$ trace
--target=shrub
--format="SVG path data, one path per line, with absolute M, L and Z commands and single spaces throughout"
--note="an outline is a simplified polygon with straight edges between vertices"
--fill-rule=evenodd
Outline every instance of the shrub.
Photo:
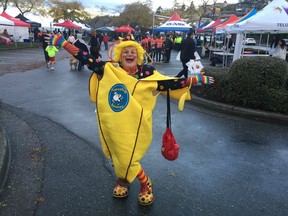
M 215 83 L 212 85 L 196 85 L 192 86 L 191 91 L 191 93 L 199 96 L 207 98 L 207 99 L 216 101 L 221 102 L 226 102 L 225 98 L 223 98 L 223 93 L 222 93 L 224 85 L 226 84 L 226 78 L 229 71 L 229 69 L 227 68 L 206 67 L 205 67 L 204 69 L 205 75 L 214 77 Z
M 208 86 L 203 85 L 202 87 L 197 86 L 192 88 L 193 93 L 217 101 L 249 108 L 254 108 L 266 111 L 280 112 L 288 114 L 288 65 L 286 61 L 277 58 L 267 57 L 252 57 L 248 58 L 239 59 L 233 62 L 229 70 L 221 71 L 221 69 L 217 68 L 218 72 L 213 71 L 210 67 L 206 69 L 206 74 L 215 77 L 215 84 Z
M 37 48 L 41 46 L 41 44 L 37 42 L 16 42 L 18 43 L 14 43 L 10 45 L 8 45 L 0 43 L 0 51 L 5 50 L 12 50 L 16 49 L 29 48 Z

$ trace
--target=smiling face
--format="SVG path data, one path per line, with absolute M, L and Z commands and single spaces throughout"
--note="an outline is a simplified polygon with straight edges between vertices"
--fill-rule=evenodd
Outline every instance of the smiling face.
M 124 70 L 129 70 L 136 67 L 137 65 L 137 59 L 138 57 L 137 50 L 136 48 L 132 46 L 127 46 L 129 47 L 124 47 L 121 54 L 121 64 Z

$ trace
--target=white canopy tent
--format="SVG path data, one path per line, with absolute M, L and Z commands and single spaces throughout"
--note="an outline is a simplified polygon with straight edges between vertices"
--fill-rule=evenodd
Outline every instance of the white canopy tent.
M 14 26 L 14 22 L 4 17 L 0 16 L 0 22 L 1 28 L 4 24 L 4 28 L 6 26 Z
M 91 31 L 91 28 L 84 24 L 79 22 L 73 21 L 74 24 L 81 26 L 81 28 L 82 30 Z
M 265 7 L 260 11 L 253 16 L 241 22 L 235 24 L 226 30 L 230 32 L 236 32 L 234 33 L 245 32 L 251 32 L 255 33 L 259 32 L 260 33 L 269 31 L 270 32 L 275 32 L 279 33 L 284 32 L 284 33 L 288 32 L 288 2 L 285 0 L 275 0 L 271 2 Z
M 256 14 L 248 19 L 242 22 L 233 25 L 230 29 L 226 29 L 226 33 L 237 33 L 235 48 L 233 59 L 233 61 L 240 58 L 243 45 L 244 37 L 247 33 L 257 33 L 261 34 L 266 33 L 288 33 L 288 2 L 285 0 L 275 0 L 269 3 L 269 4 Z
M 154 29 L 153 32 L 162 32 L 173 31 L 177 31 L 188 32 L 192 27 L 183 21 L 180 17 L 176 11 L 175 11 L 168 21 L 167 21 L 162 25 Z

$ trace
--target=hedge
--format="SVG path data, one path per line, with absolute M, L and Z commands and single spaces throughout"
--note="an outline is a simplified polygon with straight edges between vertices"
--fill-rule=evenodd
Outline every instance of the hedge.
M 213 85 L 192 86 L 192 92 L 193 94 L 215 101 L 243 107 L 281 113 L 288 114 L 288 63 L 284 60 L 272 57 L 262 57 L 246 57 L 233 62 L 230 68 L 214 68 L 210 67 L 204 68 L 206 75 L 214 76 L 215 82 Z

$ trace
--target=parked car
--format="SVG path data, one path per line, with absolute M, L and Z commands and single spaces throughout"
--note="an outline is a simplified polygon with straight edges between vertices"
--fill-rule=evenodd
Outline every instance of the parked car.
M 246 38 L 245 41 L 245 45 L 256 45 L 256 40 L 253 38 Z

